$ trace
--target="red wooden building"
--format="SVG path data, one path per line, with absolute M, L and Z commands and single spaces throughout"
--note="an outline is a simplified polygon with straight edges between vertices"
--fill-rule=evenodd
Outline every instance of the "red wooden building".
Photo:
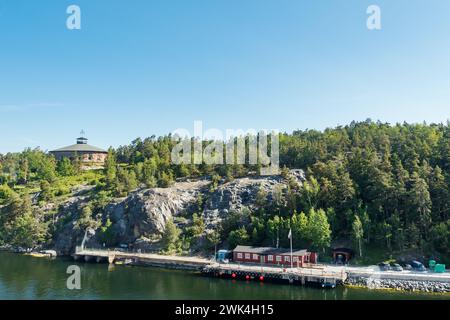
M 235 262 L 259 264 L 287 266 L 291 266 L 291 249 L 266 247 L 260 247 L 242 246 L 238 245 L 233 251 L 233 261 Z M 317 263 L 317 253 L 304 250 L 293 249 L 292 255 L 293 265 L 295 267 L 301 267 L 307 263 Z

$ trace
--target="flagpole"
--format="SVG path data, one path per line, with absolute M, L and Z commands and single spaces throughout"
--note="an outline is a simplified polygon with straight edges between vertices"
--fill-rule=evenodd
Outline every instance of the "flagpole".
M 293 267 L 293 256 L 292 241 L 292 228 L 290 231 L 290 242 L 291 258 L 291 270 Z

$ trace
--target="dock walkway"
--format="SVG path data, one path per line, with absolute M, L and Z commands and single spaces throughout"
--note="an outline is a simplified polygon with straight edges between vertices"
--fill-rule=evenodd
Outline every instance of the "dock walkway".
M 324 266 L 318 265 L 300 268 L 278 267 L 274 267 L 255 265 L 245 265 L 233 263 L 224 264 L 212 263 L 206 267 L 203 272 L 217 276 L 233 276 L 237 278 L 243 278 L 247 279 L 260 278 L 274 280 L 286 280 L 290 283 L 296 282 L 301 284 L 312 283 L 318 284 L 324 286 L 334 287 L 338 284 L 343 284 L 347 277 L 347 273 L 343 270 L 330 270 Z
M 99 262 L 106 261 L 110 263 L 114 263 L 118 261 L 129 261 L 135 265 L 145 265 L 185 269 L 200 270 L 211 263 L 211 260 L 200 257 L 190 257 L 154 254 L 149 253 L 129 252 L 116 251 L 112 250 L 92 249 L 85 249 L 77 248 L 77 249 L 73 256 L 75 260 L 82 259 L 86 261 L 94 261 Z

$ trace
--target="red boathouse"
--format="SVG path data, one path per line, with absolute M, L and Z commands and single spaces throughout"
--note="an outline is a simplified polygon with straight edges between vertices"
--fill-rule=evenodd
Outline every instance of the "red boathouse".
M 260 247 L 242 246 L 238 245 L 233 251 L 233 261 L 235 262 L 259 264 L 287 266 L 291 266 L 291 249 L 266 247 Z M 317 263 L 317 253 L 313 252 L 309 252 L 305 249 L 303 250 L 293 249 L 292 255 L 293 265 L 295 267 L 301 267 L 308 263 Z

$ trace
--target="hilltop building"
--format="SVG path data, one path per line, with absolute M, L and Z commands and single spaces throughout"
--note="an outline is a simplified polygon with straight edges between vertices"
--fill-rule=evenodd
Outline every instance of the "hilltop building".
M 51 151 L 50 150 L 50 154 L 54 155 L 57 160 L 60 160 L 64 158 L 68 158 L 72 160 L 78 158 L 84 163 L 99 165 L 103 165 L 106 159 L 108 152 L 100 148 L 87 144 L 88 139 L 83 136 L 76 139 L 76 144 L 65 147 Z

